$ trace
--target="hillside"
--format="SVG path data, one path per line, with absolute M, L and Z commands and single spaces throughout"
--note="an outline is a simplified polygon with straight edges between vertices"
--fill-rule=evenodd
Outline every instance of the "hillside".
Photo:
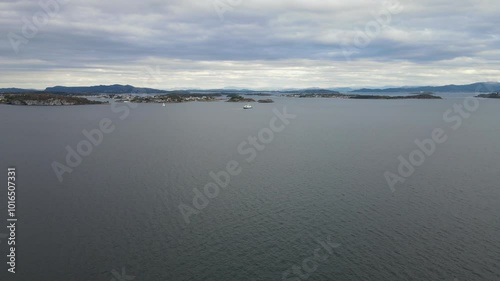
M 366 88 L 353 91 L 351 92 L 358 93 L 389 93 L 412 92 L 477 92 L 493 92 L 500 91 L 500 83 L 496 82 L 486 82 L 482 83 L 476 83 L 464 85 L 457 85 L 435 86 L 409 87 L 388 88 L 384 89 L 370 89 Z
M 137 94 L 141 93 L 144 94 L 163 93 L 167 93 L 167 91 L 149 88 L 140 88 L 129 85 L 122 85 L 117 84 L 113 85 L 105 85 L 93 86 L 71 87 L 61 86 L 49 87 L 44 90 L 47 92 L 78 94 Z

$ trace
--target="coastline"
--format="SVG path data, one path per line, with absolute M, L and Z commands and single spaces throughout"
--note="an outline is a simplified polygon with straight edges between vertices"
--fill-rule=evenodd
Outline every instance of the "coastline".
M 65 106 L 84 105 L 107 104 L 111 102 L 129 103 L 143 103 L 164 104 L 194 102 L 219 102 L 242 103 L 274 103 L 274 98 L 322 99 L 320 98 L 331 99 L 375 100 L 405 100 L 410 99 L 439 100 L 444 98 L 433 93 L 417 93 L 405 95 L 392 96 L 382 95 L 370 95 L 344 94 L 335 92 L 333 93 L 302 93 L 280 94 L 259 94 L 269 98 L 256 100 L 247 96 L 254 96 L 257 94 L 246 95 L 214 93 L 200 94 L 196 93 L 182 94 L 141 95 L 133 94 L 73 94 L 31 93 L 18 93 L 0 94 L 0 104 L 26 106 Z

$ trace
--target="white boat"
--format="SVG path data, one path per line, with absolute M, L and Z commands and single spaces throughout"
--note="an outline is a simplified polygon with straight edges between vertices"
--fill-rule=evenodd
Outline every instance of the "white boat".
M 164 103 L 161 105 L 164 107 L 167 105 Z
M 243 106 L 243 109 L 252 109 L 253 107 L 251 105 L 247 104 Z

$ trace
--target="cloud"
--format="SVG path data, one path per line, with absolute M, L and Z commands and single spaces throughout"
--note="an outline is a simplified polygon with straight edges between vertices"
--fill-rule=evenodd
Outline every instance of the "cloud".
M 47 23 L 39 26 L 37 34 L 19 47 L 19 53 L 15 53 L 7 37 L 13 33 L 21 36 L 26 19 L 32 22 L 34 16 L 44 11 L 36 0 L 0 2 L 0 34 L 4 35 L 0 47 L 0 87 L 25 86 L 40 88 L 57 84 L 70 85 L 86 85 L 116 83 L 126 83 L 142 86 L 148 81 L 140 70 L 158 65 L 165 74 L 158 86 L 164 88 L 187 87 L 218 87 L 231 86 L 280 88 L 289 87 L 311 87 L 407 85 L 461 83 L 499 79 L 497 70 L 500 20 L 496 14 L 500 7 L 500 2 L 492 0 L 437 0 L 388 2 L 369 0 L 336 1 L 302 0 L 201 0 L 173 0 L 167 1 L 145 0 L 126 3 L 122 1 L 68 0 Z M 388 24 L 375 31 L 369 27 L 396 3 L 402 7 L 401 12 L 391 13 Z M 215 8 L 221 2 L 226 7 L 222 22 Z M 372 31 L 366 45 L 360 47 L 356 40 Z M 351 50 L 350 60 L 346 60 L 345 50 Z M 57 0 L 41 0 L 42 4 Z

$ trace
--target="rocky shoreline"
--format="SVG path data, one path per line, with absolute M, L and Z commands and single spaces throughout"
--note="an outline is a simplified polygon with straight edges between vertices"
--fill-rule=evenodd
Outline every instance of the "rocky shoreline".
M 482 94 L 478 95 L 475 97 L 482 98 L 491 98 L 496 99 L 500 98 L 500 92 L 496 92 L 498 93 Z
M 242 96 L 234 94 L 229 94 L 231 95 L 228 95 L 229 100 L 226 101 L 229 102 L 247 102 L 245 103 L 252 102 L 257 102 L 254 99 L 250 98 L 246 98 Z
M 188 94 L 184 93 L 174 94 L 150 95 L 116 94 L 102 95 L 85 95 L 85 97 L 69 94 L 37 93 L 13 93 L 9 94 L 0 94 L 0 104 L 38 106 L 88 105 L 108 103 L 108 99 L 117 102 L 148 103 L 179 103 L 196 101 L 201 102 L 221 101 L 241 103 L 251 103 L 255 102 L 262 103 L 275 103 L 271 98 L 257 100 L 237 94 L 227 94 L 227 99 L 225 99 L 223 94 L 219 93 L 202 94 L 194 93 Z M 337 92 L 329 93 L 304 93 L 282 94 L 281 97 L 298 98 L 332 98 L 355 99 L 371 99 L 384 100 L 407 99 L 443 99 L 431 93 L 416 93 L 403 96 L 367 95 L 343 94 Z M 495 93 L 491 94 L 483 94 L 476 97 L 489 98 L 500 98 L 500 93 Z
M 298 98 L 332 98 L 355 99 L 374 99 L 383 100 L 406 99 L 442 99 L 441 97 L 437 96 L 433 93 L 415 93 L 404 96 L 398 96 L 376 95 L 362 95 L 352 94 L 330 93 L 306 93 L 304 94 L 286 94 L 281 96 L 287 97 Z
M 41 94 L 33 93 L 31 94 L 6 94 L 0 96 L 0 104 L 16 105 L 35 106 L 55 106 L 78 105 L 102 104 L 108 102 L 95 101 L 89 100 L 85 98 L 72 96 L 68 96 L 55 94 Z
M 273 103 L 275 102 L 271 99 L 262 99 L 257 101 L 259 102 L 257 103 Z
M 196 101 L 201 102 L 205 102 L 216 101 L 220 100 L 221 94 L 165 94 L 167 95 L 143 96 L 133 96 L 126 100 L 127 101 L 135 103 L 179 103 Z

